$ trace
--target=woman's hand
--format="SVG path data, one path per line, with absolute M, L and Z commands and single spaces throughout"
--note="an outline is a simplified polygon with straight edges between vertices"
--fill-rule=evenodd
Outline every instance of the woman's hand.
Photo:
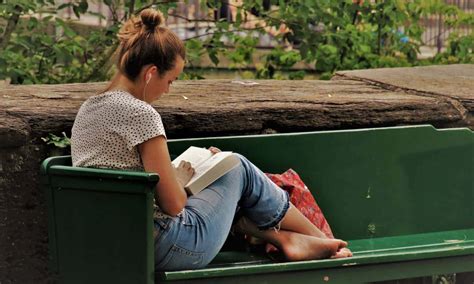
M 176 176 L 178 181 L 183 188 L 187 184 L 194 174 L 195 171 L 190 162 L 185 161 L 181 161 L 179 165 L 175 168 L 176 172 Z
M 210 150 L 212 154 L 215 154 L 221 152 L 221 150 L 216 147 L 211 146 L 211 147 L 208 148 L 209 152 Z

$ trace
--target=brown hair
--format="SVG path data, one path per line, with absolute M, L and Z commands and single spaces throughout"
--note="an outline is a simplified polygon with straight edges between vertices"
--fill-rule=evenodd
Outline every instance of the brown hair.
M 132 81 L 136 80 L 143 66 L 150 64 L 154 65 L 158 68 L 160 77 L 168 71 L 174 68 L 174 65 L 177 55 L 181 56 L 184 61 L 185 57 L 185 48 L 183 43 L 174 32 L 165 27 L 159 26 L 165 21 L 162 12 L 149 8 L 140 12 L 139 17 L 132 17 L 126 22 L 120 30 L 118 35 L 120 42 L 117 65 L 119 71 Z

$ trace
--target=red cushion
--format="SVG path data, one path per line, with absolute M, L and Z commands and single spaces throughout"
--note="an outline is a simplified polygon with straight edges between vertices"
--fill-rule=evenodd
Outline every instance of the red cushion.
M 302 214 L 306 217 L 324 233 L 329 238 L 334 238 L 333 234 L 329 225 L 321 210 L 317 204 L 315 199 L 307 187 L 296 172 L 292 168 L 281 174 L 274 174 L 266 173 L 267 176 L 278 186 L 289 193 L 291 203 L 302 212 Z

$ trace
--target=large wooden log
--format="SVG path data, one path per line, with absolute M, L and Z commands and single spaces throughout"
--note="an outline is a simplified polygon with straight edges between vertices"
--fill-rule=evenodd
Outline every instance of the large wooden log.
M 161 114 L 170 137 L 187 137 L 198 136 L 260 133 L 268 128 L 281 132 L 384 126 L 430 123 L 438 127 L 455 126 L 465 126 L 469 124 L 466 118 L 466 107 L 471 108 L 471 100 L 467 94 L 461 99 L 441 95 L 431 96 L 401 89 L 392 90 L 365 82 L 360 82 L 350 79 L 333 81 L 257 81 L 257 85 L 245 85 L 228 80 L 185 81 L 177 82 L 171 93 L 164 96 L 154 105 Z M 10 86 L 0 91 L 1 103 L 1 112 L 0 125 L 9 125 L 5 121 L 14 118 L 23 120 L 23 127 L 15 128 L 17 133 L 29 132 L 34 138 L 52 132 L 68 131 L 71 127 L 76 113 L 82 102 L 103 89 L 105 85 L 100 83 L 87 84 Z

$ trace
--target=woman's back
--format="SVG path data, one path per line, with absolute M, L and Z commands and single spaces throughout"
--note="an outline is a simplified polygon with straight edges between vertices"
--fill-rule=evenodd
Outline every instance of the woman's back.
M 111 168 L 143 170 L 143 167 L 137 145 L 153 137 L 160 135 L 166 136 L 160 115 L 151 105 L 136 98 L 124 91 L 108 91 L 97 96 L 93 96 L 83 103 L 77 115 L 72 131 L 72 155 L 73 165 L 83 167 Z

